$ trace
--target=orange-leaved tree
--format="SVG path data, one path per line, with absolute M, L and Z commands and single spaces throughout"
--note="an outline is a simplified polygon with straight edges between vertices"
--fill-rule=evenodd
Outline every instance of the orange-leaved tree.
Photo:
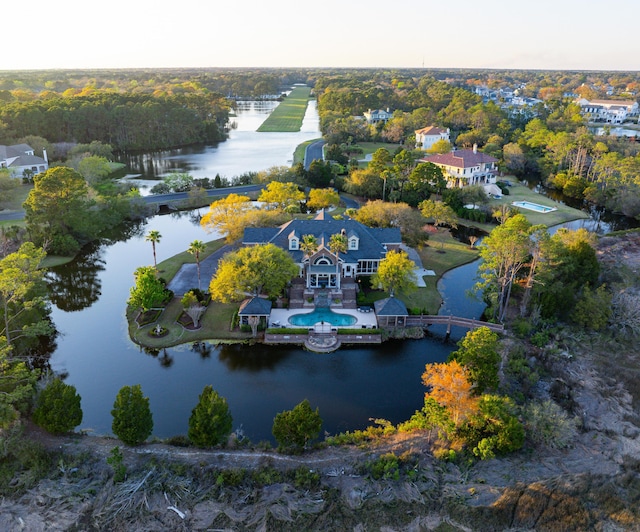
M 469 370 L 454 360 L 447 363 L 427 364 L 426 369 L 422 376 L 422 382 L 430 389 L 425 395 L 425 399 L 432 399 L 447 409 L 456 428 L 465 420 L 479 411 L 479 399 L 474 393 L 474 386 L 469 377 Z

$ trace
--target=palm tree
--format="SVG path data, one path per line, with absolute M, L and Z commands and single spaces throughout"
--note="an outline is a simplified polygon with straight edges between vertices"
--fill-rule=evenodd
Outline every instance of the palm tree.
M 302 236 L 300 243 L 300 248 L 303 252 L 305 257 L 309 260 L 309 264 L 311 257 L 318 249 L 318 242 L 316 237 L 312 234 L 307 234 Z M 309 277 L 309 266 L 306 266 L 306 282 L 308 287 Z
M 198 289 L 201 290 L 200 275 L 200 253 L 205 252 L 206 246 L 202 241 L 198 240 L 194 240 L 190 245 L 187 252 L 194 255 L 197 267 L 198 285 Z
M 317 239 L 314 235 L 310 234 L 305 234 L 307 235 L 303 235 L 300 244 L 300 248 L 308 258 L 316 252 L 318 248 L 318 244 Z
M 156 247 L 156 243 L 160 243 L 161 236 L 160 232 L 156 230 L 152 230 L 146 235 L 145 240 L 151 242 L 153 251 L 154 262 L 154 266 L 157 270 Z
M 336 259 L 336 269 L 338 288 L 340 287 L 339 253 L 346 252 L 348 243 L 347 242 L 347 237 L 342 233 L 337 233 L 331 235 L 328 246 L 330 251 L 335 255 Z

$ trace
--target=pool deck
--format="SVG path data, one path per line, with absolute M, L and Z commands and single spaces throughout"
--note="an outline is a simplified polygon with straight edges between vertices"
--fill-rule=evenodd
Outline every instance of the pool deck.
M 298 314 L 310 313 L 315 309 L 272 309 L 269 320 L 269 327 L 304 328 L 308 326 L 297 326 L 289 323 L 289 317 Z M 361 312 L 356 309 L 331 308 L 331 310 L 338 314 L 346 314 L 356 317 L 358 321 L 352 325 L 338 328 L 345 328 L 349 329 L 358 328 L 377 328 L 377 322 L 375 312 Z
M 544 214 L 558 210 L 557 208 L 528 201 L 516 201 L 511 203 L 513 206 L 542 214 Z

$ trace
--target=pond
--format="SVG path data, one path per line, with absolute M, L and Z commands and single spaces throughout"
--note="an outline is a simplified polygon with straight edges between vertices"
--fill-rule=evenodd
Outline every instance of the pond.
M 273 101 L 249 102 L 237 102 L 236 116 L 232 120 L 233 126 L 230 130 L 228 140 L 214 145 L 198 145 L 180 149 L 136 154 L 120 154 L 119 161 L 127 164 L 129 171 L 127 181 L 138 186 L 142 195 L 146 195 L 153 186 L 160 182 L 160 178 L 172 172 L 187 172 L 195 178 L 213 178 L 217 175 L 230 180 L 234 177 L 249 172 L 258 172 L 274 166 L 291 166 L 295 147 L 303 142 L 321 137 L 315 99 L 309 103 L 300 132 L 294 133 L 260 133 L 256 130 L 278 103 Z
M 420 378 L 426 363 L 444 361 L 455 344 L 444 342 L 443 337 L 387 343 L 373 348 L 343 348 L 329 355 L 314 354 L 300 348 L 256 345 L 209 345 L 195 351 L 190 344 L 158 351 L 143 350 L 129 340 L 125 314 L 125 302 L 133 282 L 133 272 L 138 266 L 152 263 L 151 245 L 143 239 L 148 230 L 157 229 L 163 237 L 156 247 L 159 261 L 183 250 L 194 239 L 210 239 L 193 216 L 185 214 L 157 216 L 138 227 L 127 240 L 93 248 L 70 265 L 53 269 L 51 286 L 57 288 L 52 317 L 60 333 L 51 362 L 53 370 L 67 375 L 66 382 L 75 386 L 81 396 L 84 419 L 80 428 L 99 434 L 111 434 L 111 409 L 118 390 L 125 385 L 140 384 L 149 398 L 154 417 L 154 435 L 159 437 L 186 434 L 189 416 L 204 386 L 210 385 L 228 401 L 236 429 L 241 427 L 252 441 L 271 440 L 271 427 L 275 413 L 290 409 L 306 397 L 319 410 L 324 421 L 323 429 L 330 433 L 367 427 L 370 418 L 384 418 L 396 423 L 405 419 L 421 407 L 425 390 Z
M 315 354 L 296 347 L 279 347 L 259 345 L 206 345 L 195 349 L 189 344 L 157 351 L 142 349 L 129 340 L 125 310 L 136 267 L 153 264 L 152 246 L 144 237 L 150 230 L 159 230 L 162 240 L 156 245 L 158 262 L 186 249 L 194 239 L 211 240 L 217 236 L 205 233 L 198 223 L 199 211 L 153 217 L 106 242 L 89 248 L 72 263 L 52 270 L 49 281 L 53 303 L 52 318 L 60 334 L 50 362 L 53 370 L 66 376 L 66 382 L 75 386 L 82 398 L 83 422 L 79 428 L 95 434 L 111 434 L 111 409 L 118 390 L 125 385 L 141 384 L 143 392 L 149 397 L 154 419 L 154 435 L 161 438 L 187 433 L 189 415 L 205 385 L 210 385 L 228 401 L 235 429 L 240 429 L 253 441 L 272 440 L 271 429 L 274 417 L 278 412 L 291 409 L 306 397 L 323 418 L 323 430 L 332 433 L 363 428 L 370 424 L 370 418 L 384 418 L 396 423 L 406 419 L 422 406 L 425 389 L 420 380 L 427 363 L 444 361 L 456 344 L 444 341 L 444 335 L 428 339 L 388 342 L 376 347 L 342 348 L 332 354 Z M 273 159 L 261 155 L 261 169 L 286 162 L 300 142 L 320 136 L 316 121 L 315 130 L 281 136 L 279 149 L 270 149 Z M 224 161 L 235 149 L 233 136 L 228 142 L 202 150 L 210 156 L 205 168 L 202 157 L 188 158 L 180 155 L 186 169 L 200 165 L 203 173 L 215 175 L 218 160 Z M 252 157 L 245 153 L 228 172 L 234 175 L 245 171 Z M 262 106 L 251 107 L 244 116 L 257 127 Z M 274 146 L 273 133 L 261 133 L 252 144 Z M 462 294 L 473 282 L 472 276 L 450 288 Z M 237 132 L 247 129 L 240 114 Z M 461 338 L 465 331 L 457 331 L 452 339 Z M 453 305 L 450 312 L 458 313 Z

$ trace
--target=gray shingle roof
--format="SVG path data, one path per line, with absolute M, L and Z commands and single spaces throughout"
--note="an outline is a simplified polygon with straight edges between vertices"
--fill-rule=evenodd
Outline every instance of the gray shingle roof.
M 12 163 L 7 166 L 11 167 L 32 166 L 47 164 L 47 163 L 43 158 L 33 155 L 27 154 L 28 152 L 32 152 L 33 148 L 26 144 L 18 144 L 9 146 L 4 145 L 0 145 L 0 161 L 5 161 L 11 158 L 16 158 Z
M 374 306 L 376 315 L 381 316 L 407 316 L 408 312 L 406 306 L 403 302 L 393 297 L 380 300 L 374 302 Z
M 341 233 L 343 229 L 349 234 L 356 233 L 359 239 L 358 250 L 348 250 L 339 257 L 346 262 L 356 262 L 361 259 L 382 259 L 386 253 L 385 245 L 401 245 L 401 237 L 400 230 L 396 228 L 370 228 L 352 219 L 337 220 L 328 217 L 323 219 L 304 220 L 296 219 L 288 222 L 279 228 L 249 228 L 245 229 L 243 244 L 270 243 L 288 251 L 296 262 L 301 262 L 305 252 L 298 250 L 289 250 L 289 242 L 288 237 L 293 231 L 302 237 L 310 233 L 315 236 L 320 246 L 327 245 L 331 235 Z
M 256 316 L 269 315 L 271 311 L 272 305 L 271 301 L 269 300 L 257 297 L 252 298 L 244 301 L 241 305 L 238 314 L 241 315 L 249 315 Z

